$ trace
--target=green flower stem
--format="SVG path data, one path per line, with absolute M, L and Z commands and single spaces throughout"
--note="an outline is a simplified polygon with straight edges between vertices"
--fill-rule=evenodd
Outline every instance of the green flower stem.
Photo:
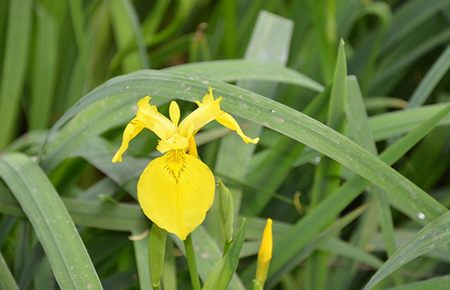
M 262 282 L 255 279 L 254 281 L 253 279 L 253 290 L 263 290 L 264 288 L 264 283 L 260 283 Z
M 184 243 L 188 265 L 189 270 L 192 284 L 193 290 L 199 290 L 201 289 L 199 277 L 198 276 L 196 263 L 195 254 L 193 247 L 191 235 L 189 234 L 184 242 Z

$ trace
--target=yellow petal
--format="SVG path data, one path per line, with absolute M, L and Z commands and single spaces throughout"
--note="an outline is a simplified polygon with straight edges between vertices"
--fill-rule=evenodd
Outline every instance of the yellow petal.
M 196 132 L 197 131 L 208 123 L 212 121 L 219 115 L 222 113 L 220 105 L 222 98 L 220 97 L 214 100 L 212 93 L 212 89 L 210 87 L 209 93 L 204 96 L 202 102 L 196 102 L 199 107 L 186 117 L 181 123 L 179 127 L 179 130 L 183 136 L 188 136 L 189 132 L 189 128 Z
M 176 234 L 180 239 L 184 240 L 188 234 L 192 232 L 204 220 L 206 213 L 213 203 L 215 184 L 213 174 L 207 166 L 197 158 L 185 153 L 180 150 L 174 150 L 168 152 L 162 156 L 151 161 L 142 174 L 138 182 L 138 200 L 143 210 L 147 217 L 160 227 L 171 233 Z
M 198 157 L 198 151 L 197 153 L 196 143 L 194 135 L 191 135 L 189 139 L 189 143 L 188 154 L 194 156 L 194 157 Z
M 258 143 L 259 139 L 260 138 L 253 138 L 255 139 L 250 138 L 244 134 L 236 120 L 229 114 L 225 112 L 222 112 L 216 119 L 220 124 L 236 132 L 242 139 L 245 143 L 250 143 L 254 144 Z
M 158 112 L 157 107 L 149 103 L 151 99 L 149 96 L 147 96 L 139 100 L 138 105 L 138 110 L 136 114 L 136 118 L 144 125 L 144 127 L 152 131 L 161 139 L 167 139 L 176 134 L 176 126 L 165 116 Z
M 256 280 L 263 284 L 266 279 L 272 255 L 273 240 L 272 239 L 272 220 L 267 218 L 267 222 L 263 232 L 262 240 L 260 248 L 258 254 L 257 265 Z
M 175 126 L 178 126 L 178 124 L 180 117 L 180 110 L 178 104 L 174 101 L 173 100 L 170 104 L 169 108 L 169 112 L 170 118 Z
M 182 136 L 177 134 L 178 135 L 174 135 L 169 138 L 160 140 L 156 149 L 160 152 L 164 153 L 171 150 L 184 150 L 189 147 L 190 142 L 188 138 Z
M 113 163 L 120 162 L 122 161 L 122 157 L 123 153 L 127 150 L 129 142 L 141 132 L 143 128 L 143 124 L 138 120 L 135 118 L 128 123 L 123 133 L 122 143 L 120 147 L 114 156 L 112 160 Z

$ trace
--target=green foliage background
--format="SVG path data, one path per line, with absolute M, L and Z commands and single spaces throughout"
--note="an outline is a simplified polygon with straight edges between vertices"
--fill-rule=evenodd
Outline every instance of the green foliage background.
M 369 1 L 349 0 L 252 0 L 158 0 L 154 1 L 134 0 L 0 0 L 0 289 L 151 289 L 148 267 L 147 231 L 151 223 L 144 217 L 136 201 L 136 181 L 144 166 L 159 153 L 154 150 L 157 139 L 149 133 L 135 139 L 121 164 L 111 164 L 111 158 L 118 147 L 123 127 L 133 116 L 137 99 L 148 94 L 164 113 L 171 98 L 181 100 L 183 115 L 195 109 L 194 102 L 212 85 L 216 96 L 223 95 L 223 108 L 238 118 L 248 136 L 261 136 L 257 147 L 243 144 L 239 138 L 213 123 L 197 135 L 200 157 L 231 190 L 235 201 L 237 245 L 232 250 L 236 254 L 243 241 L 238 267 L 228 289 L 249 289 L 254 278 L 257 249 L 266 217 L 274 218 L 274 251 L 266 289 L 450 289 L 450 215 L 447 210 L 450 204 L 450 73 L 450 0 Z M 227 276 L 214 267 L 221 257 L 224 239 L 216 203 L 205 221 L 193 234 L 199 274 L 202 280 Z M 162 289 L 187 289 L 191 288 L 182 242 L 173 237 L 167 239 Z M 228 255 L 223 265 L 237 264 L 237 256 Z M 246 225 L 239 226 L 241 217 L 246 217 Z

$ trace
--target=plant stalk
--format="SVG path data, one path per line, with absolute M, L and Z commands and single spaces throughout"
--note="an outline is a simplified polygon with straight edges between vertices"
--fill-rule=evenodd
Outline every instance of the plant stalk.
M 201 290 L 200 281 L 198 276 L 196 263 L 195 254 L 193 247 L 192 241 L 191 234 L 189 234 L 184 242 L 184 243 L 188 265 L 189 270 L 192 284 L 193 290 Z

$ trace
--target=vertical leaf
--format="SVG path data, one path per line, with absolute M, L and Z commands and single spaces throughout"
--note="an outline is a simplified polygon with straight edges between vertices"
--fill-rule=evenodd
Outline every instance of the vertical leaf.
M 56 70 L 58 33 L 57 24 L 53 16 L 41 5 L 36 5 L 35 44 L 33 54 L 32 81 L 31 99 L 29 107 L 29 129 L 39 129 L 46 128 L 50 119 L 52 111 L 52 104 L 56 75 Z
M 7 35 L 5 52 L 0 85 L 0 123 L 2 127 L 2 132 L 0 135 L 0 149 L 7 145 L 14 135 L 16 130 L 21 96 L 25 79 L 25 75 L 27 68 L 28 53 L 30 37 L 31 19 L 31 0 L 19 0 L 10 2 L 7 27 Z

